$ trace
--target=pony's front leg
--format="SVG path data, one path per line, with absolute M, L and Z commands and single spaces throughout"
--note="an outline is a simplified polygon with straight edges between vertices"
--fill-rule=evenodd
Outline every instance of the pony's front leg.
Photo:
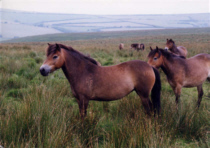
M 84 116 L 85 117 L 87 113 L 87 109 L 89 101 L 89 100 L 84 97 L 81 97 L 78 99 L 77 100 L 79 106 L 81 119 L 84 120 Z
M 177 86 L 173 88 L 176 98 L 176 101 L 175 99 L 177 107 L 178 109 L 178 106 L 180 98 L 182 86 L 178 84 L 179 85 L 175 85 Z
M 202 100 L 203 92 L 202 84 L 198 86 L 197 85 L 198 97 L 198 101 L 197 103 L 198 109 Z

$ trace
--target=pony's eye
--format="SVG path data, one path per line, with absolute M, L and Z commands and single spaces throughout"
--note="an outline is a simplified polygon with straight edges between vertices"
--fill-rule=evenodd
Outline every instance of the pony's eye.
M 154 60 L 157 60 L 159 58 L 155 57 L 154 56 Z
M 53 59 L 57 59 L 59 57 L 57 56 L 53 56 Z

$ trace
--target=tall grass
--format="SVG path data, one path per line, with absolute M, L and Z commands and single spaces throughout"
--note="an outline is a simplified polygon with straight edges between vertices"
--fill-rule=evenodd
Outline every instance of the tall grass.
M 91 101 L 88 107 L 87 116 L 83 123 L 80 118 L 78 106 L 74 97 L 72 96 L 69 84 L 61 70 L 57 71 L 45 78 L 39 74 L 39 68 L 45 58 L 45 49 L 48 45 L 44 43 L 23 43 L 21 44 L 5 44 L 1 45 L 0 56 L 0 145 L 6 147 L 18 147 L 22 148 L 27 147 L 124 147 L 209 147 L 210 111 L 209 113 L 210 85 L 209 81 L 204 83 L 204 96 L 199 109 L 196 109 L 197 96 L 197 92 L 196 88 L 189 88 L 183 89 L 181 97 L 181 109 L 177 111 L 175 103 L 175 96 L 162 71 L 160 71 L 161 75 L 162 87 L 161 103 L 162 109 L 161 115 L 158 119 L 146 116 L 140 100 L 136 93 L 132 93 L 120 100 L 109 102 L 103 102 Z M 166 38 L 173 38 L 177 45 L 185 46 L 188 50 L 188 57 L 202 52 L 206 53 L 210 53 L 209 47 L 210 39 L 210 34 L 202 35 L 197 35 L 190 36 L 188 35 L 161 36 L 157 37 L 152 36 L 144 37 L 135 37 L 111 39 L 101 39 L 78 41 L 67 41 L 62 43 L 70 46 L 86 54 L 89 54 L 103 65 L 108 65 L 117 64 L 121 62 L 136 59 L 146 61 L 149 50 L 149 46 L 155 46 L 164 47 Z M 140 42 L 146 44 L 146 50 L 138 52 L 129 50 L 129 45 L 134 42 Z M 125 44 L 125 49 L 121 51 L 118 50 L 118 44 L 122 42 Z

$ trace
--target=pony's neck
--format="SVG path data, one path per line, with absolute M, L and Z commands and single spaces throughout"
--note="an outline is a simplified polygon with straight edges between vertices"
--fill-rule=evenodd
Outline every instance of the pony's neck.
M 174 43 L 171 49 L 168 49 L 175 53 L 178 53 L 178 50 L 176 45 Z
M 173 63 L 171 62 L 174 62 L 167 59 L 167 58 L 163 56 L 163 63 L 161 67 L 161 68 L 166 75 L 168 79 L 172 78 L 170 77 L 173 76 Z
M 75 53 L 72 53 L 75 51 L 73 51 L 62 49 L 63 54 L 64 58 L 64 66 L 63 64 L 62 69 L 72 88 L 73 89 L 74 87 L 80 79 L 81 79 L 82 75 L 86 74 L 86 75 L 92 72 L 96 67 L 97 66 L 88 61 L 86 61 L 78 56 L 75 56 Z M 77 52 L 76 54 L 78 54 Z

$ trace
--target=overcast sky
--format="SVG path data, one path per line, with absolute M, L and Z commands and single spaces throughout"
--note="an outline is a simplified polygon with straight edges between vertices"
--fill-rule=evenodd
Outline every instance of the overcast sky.
M 197 13 L 210 13 L 210 0 L 0 0 L 0 8 L 28 11 L 38 12 L 61 13 L 84 14 L 119 14 L 117 15 L 124 14 L 174 14 Z

